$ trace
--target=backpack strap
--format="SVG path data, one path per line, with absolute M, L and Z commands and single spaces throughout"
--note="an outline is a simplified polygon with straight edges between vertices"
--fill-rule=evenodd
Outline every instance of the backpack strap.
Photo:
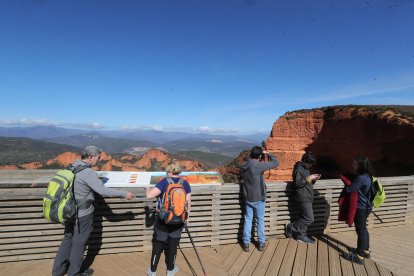
M 78 229 L 80 234 L 79 222 L 79 218 L 78 213 L 79 209 L 86 209 L 85 206 L 87 206 L 89 202 L 88 200 L 79 200 L 79 203 L 75 198 L 75 194 L 74 190 L 76 175 L 79 172 L 87 168 L 88 168 L 92 167 L 88 164 L 83 165 L 83 164 L 75 166 L 72 162 L 67 168 L 67 169 L 72 171 L 74 174 L 73 182 L 72 187 L 72 193 L 73 199 L 75 203 L 76 209 L 76 222 L 78 225 Z
M 167 176 L 166 179 L 168 183 L 168 186 L 170 184 L 174 184 L 175 183 L 171 177 Z
M 183 179 L 181 178 L 180 177 L 178 182 L 174 182 L 174 181 L 171 177 L 167 176 L 166 179 L 168 182 L 168 184 L 178 184 L 183 185 Z
M 369 212 L 371 212 L 373 207 L 373 201 L 375 197 L 376 192 L 375 190 L 374 183 L 376 180 L 377 179 L 373 176 L 370 176 L 371 181 L 370 186 L 366 194 L 366 195 L 368 199 L 368 204 L 367 208 Z
M 76 172 L 77 173 L 87 168 L 88 168 L 92 167 L 88 164 L 82 164 L 75 166 L 73 163 L 69 165 L 68 166 L 66 169 L 71 170 L 76 176 Z

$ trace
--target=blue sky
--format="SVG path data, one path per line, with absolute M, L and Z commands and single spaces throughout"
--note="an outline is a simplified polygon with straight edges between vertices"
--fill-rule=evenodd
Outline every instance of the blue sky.
M 44 124 L 91 128 L 137 128 L 175 130 L 202 130 L 208 132 L 230 133 L 271 130 L 273 122 L 287 111 L 341 104 L 414 104 L 414 1 L 405 0 L 351 1 L 332 1 L 208 0 L 198 1 L 126 0 L 118 1 L 62 0 L 58 1 L 36 0 L 1 0 L 0 5 L 0 125 L 21 125 Z

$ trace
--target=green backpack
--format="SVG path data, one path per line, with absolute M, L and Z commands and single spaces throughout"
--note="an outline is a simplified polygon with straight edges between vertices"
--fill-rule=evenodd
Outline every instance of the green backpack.
M 76 202 L 74 196 L 74 185 L 73 185 L 76 173 L 77 173 L 90 166 L 80 166 L 74 167 L 73 165 L 69 165 L 66 169 L 59 170 L 55 175 L 50 181 L 48 185 L 47 191 L 43 199 L 43 214 L 45 218 L 53 223 L 59 223 L 64 224 L 66 220 L 70 219 L 75 215 L 77 211 Z
M 371 189 L 371 198 L 370 198 L 374 208 L 379 208 L 384 202 L 386 198 L 386 195 L 381 183 L 377 178 L 373 177 L 372 176 Z

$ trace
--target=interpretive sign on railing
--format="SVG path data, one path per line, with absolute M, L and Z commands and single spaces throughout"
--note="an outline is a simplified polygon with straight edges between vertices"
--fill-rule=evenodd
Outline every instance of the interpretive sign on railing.
M 155 185 L 157 183 L 166 176 L 166 172 L 131 172 L 109 171 L 98 171 L 97 173 L 107 187 L 143 187 L 151 185 Z M 190 185 L 204 186 L 213 185 L 223 185 L 223 180 L 219 172 L 211 171 L 208 172 L 184 172 L 180 174 L 182 178 L 190 183 Z

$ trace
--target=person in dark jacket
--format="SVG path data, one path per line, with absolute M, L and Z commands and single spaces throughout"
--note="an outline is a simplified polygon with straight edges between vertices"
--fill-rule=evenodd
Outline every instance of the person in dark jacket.
M 258 241 L 259 243 L 258 250 L 263 251 L 265 247 L 264 220 L 265 204 L 267 193 L 266 185 L 265 185 L 263 177 L 263 172 L 271 169 L 277 167 L 279 163 L 275 156 L 262 149 L 261 147 L 256 146 L 252 148 L 250 155 L 250 159 L 242 164 L 242 172 L 244 181 L 243 184 L 243 191 L 245 202 L 244 224 L 243 235 L 243 250 L 247 252 L 249 251 L 249 244 L 251 241 L 251 235 L 253 216 L 254 211 L 256 214 L 258 229 Z M 260 161 L 264 154 L 267 154 L 269 158 L 269 162 L 262 162 Z
M 310 152 L 306 152 L 302 157 L 300 162 L 297 162 L 294 167 L 292 175 L 293 181 L 295 188 L 294 198 L 299 208 L 300 217 L 292 223 L 287 223 L 285 227 L 286 237 L 291 238 L 295 235 L 298 241 L 313 244 L 315 241 L 311 239 L 307 236 L 307 227 L 312 224 L 314 220 L 313 207 L 312 207 L 314 196 L 313 184 L 322 176 L 319 174 L 310 174 L 309 170 L 316 162 L 314 155 Z
M 364 258 L 370 258 L 369 243 L 369 234 L 366 225 L 368 217 L 372 209 L 372 204 L 370 201 L 372 176 L 373 172 L 371 162 L 367 157 L 356 157 L 353 162 L 353 168 L 356 174 L 356 176 L 350 185 L 344 189 L 349 193 L 357 192 L 358 196 L 358 204 L 354 220 L 355 228 L 357 235 L 357 248 L 353 249 L 351 248 L 349 253 L 341 254 L 344 258 L 358 264 L 364 264 Z

